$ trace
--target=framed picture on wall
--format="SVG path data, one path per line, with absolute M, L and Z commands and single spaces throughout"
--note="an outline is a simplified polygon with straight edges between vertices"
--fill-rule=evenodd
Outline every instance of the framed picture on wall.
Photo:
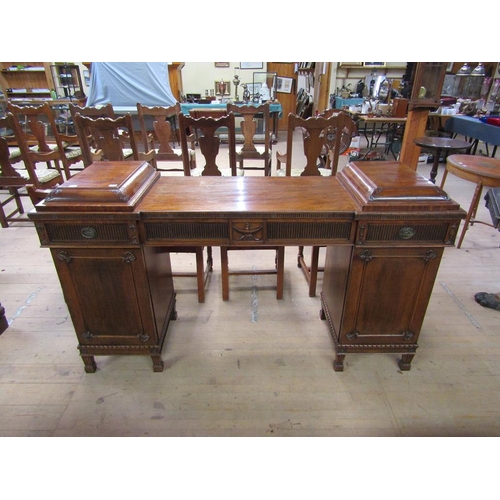
M 243 69 L 262 69 L 263 67 L 263 62 L 240 62 L 240 68 Z
M 214 62 L 214 66 L 217 68 L 228 68 L 230 65 L 230 63 L 228 62 Z
M 247 89 L 249 92 L 251 96 L 254 96 L 256 94 L 260 93 L 260 91 L 262 84 L 260 83 L 248 83 L 247 85 Z
M 277 77 L 277 92 L 290 94 L 292 92 L 293 86 L 293 78 L 283 77 Z

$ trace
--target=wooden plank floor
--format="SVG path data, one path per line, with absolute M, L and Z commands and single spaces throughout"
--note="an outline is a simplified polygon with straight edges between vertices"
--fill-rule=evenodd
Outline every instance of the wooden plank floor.
M 0 229 L 0 301 L 6 309 L 10 326 L 0 337 L 0 436 L 500 436 L 500 311 L 483 308 L 473 300 L 478 291 L 500 292 L 500 232 L 480 224 L 470 228 L 461 249 L 446 249 L 419 341 L 419 347 L 410 372 L 400 372 L 395 354 L 348 354 L 344 373 L 333 372 L 333 346 L 325 323 L 319 319 L 319 297 L 309 298 L 305 279 L 296 265 L 296 248 L 286 248 L 285 288 L 283 301 L 275 300 L 274 276 L 231 276 L 229 302 L 222 302 L 219 251 L 214 248 L 215 268 L 208 285 L 205 304 L 198 304 L 194 278 L 177 278 L 179 320 L 173 322 L 162 355 L 166 369 L 161 373 L 153 373 L 149 356 L 96 357 L 98 371 L 85 375 L 72 325 L 48 249 L 41 249 L 32 224 L 16 223 L 7 229 Z M 230 252 L 230 265 L 263 267 L 274 264 L 273 252 Z M 450 196 L 467 209 L 474 186 L 450 175 L 445 186 Z M 174 268 L 194 269 L 194 259 L 187 255 L 172 255 Z M 478 213 L 480 219 L 491 221 L 483 202 Z M 418 168 L 427 177 L 431 165 Z M 273 148 L 284 152 L 284 140 Z M 441 164 L 437 182 L 445 169 Z

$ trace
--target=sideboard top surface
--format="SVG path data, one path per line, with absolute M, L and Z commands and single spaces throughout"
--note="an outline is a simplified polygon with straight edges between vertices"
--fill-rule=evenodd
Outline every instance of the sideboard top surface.
M 153 217 L 157 214 L 176 216 L 180 214 L 191 214 L 204 217 L 219 214 L 229 214 L 229 216 L 271 214 L 295 217 L 305 214 L 312 216 L 328 214 L 350 218 L 365 212 L 455 212 L 461 216 L 462 211 L 457 203 L 450 199 L 446 193 L 419 174 L 398 162 L 378 162 L 350 163 L 334 177 L 313 176 L 293 177 L 269 177 L 161 176 L 152 166 L 144 162 L 127 161 L 123 162 L 99 162 L 95 163 L 56 188 L 34 209 L 40 218 L 44 212 L 71 213 L 127 212 Z

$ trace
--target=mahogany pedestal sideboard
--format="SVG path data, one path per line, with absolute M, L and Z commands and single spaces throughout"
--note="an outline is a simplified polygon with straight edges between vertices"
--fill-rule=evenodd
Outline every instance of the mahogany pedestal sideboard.
M 42 246 L 50 248 L 79 343 L 78 347 L 87 372 L 95 372 L 95 355 L 147 354 L 152 357 L 154 371 L 163 371 L 161 352 L 170 321 L 178 317 L 168 248 L 178 246 L 278 246 L 321 245 L 328 246 L 321 302 L 320 317 L 326 321 L 335 344 L 334 370 L 342 371 L 345 354 L 373 352 L 401 353 L 400 369 L 409 370 L 444 248 L 453 245 L 460 222 L 466 213 L 438 187 L 399 162 L 362 162 L 349 164 L 335 177 L 162 177 L 146 162 L 96 162 L 50 193 L 29 215 L 35 224 Z

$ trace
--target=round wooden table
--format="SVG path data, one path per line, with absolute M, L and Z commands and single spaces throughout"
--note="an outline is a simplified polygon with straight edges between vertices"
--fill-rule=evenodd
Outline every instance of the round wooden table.
M 441 153 L 443 150 L 447 152 L 464 149 L 467 150 L 471 148 L 472 144 L 467 141 L 443 137 L 420 137 L 413 139 L 416 145 L 430 149 L 434 151 L 434 159 L 430 174 L 430 181 L 434 183 L 438 170 L 439 161 Z
M 475 218 L 483 186 L 492 187 L 500 187 L 500 160 L 488 157 L 472 155 L 464 155 L 457 154 L 451 155 L 447 158 L 445 174 L 449 172 L 458 177 L 476 184 L 476 188 L 465 220 L 464 225 L 457 247 L 460 248 L 466 232 L 469 226 L 475 222 L 484 224 L 493 227 L 490 223 L 475 220 Z M 440 187 L 443 188 L 446 177 L 444 174 Z

